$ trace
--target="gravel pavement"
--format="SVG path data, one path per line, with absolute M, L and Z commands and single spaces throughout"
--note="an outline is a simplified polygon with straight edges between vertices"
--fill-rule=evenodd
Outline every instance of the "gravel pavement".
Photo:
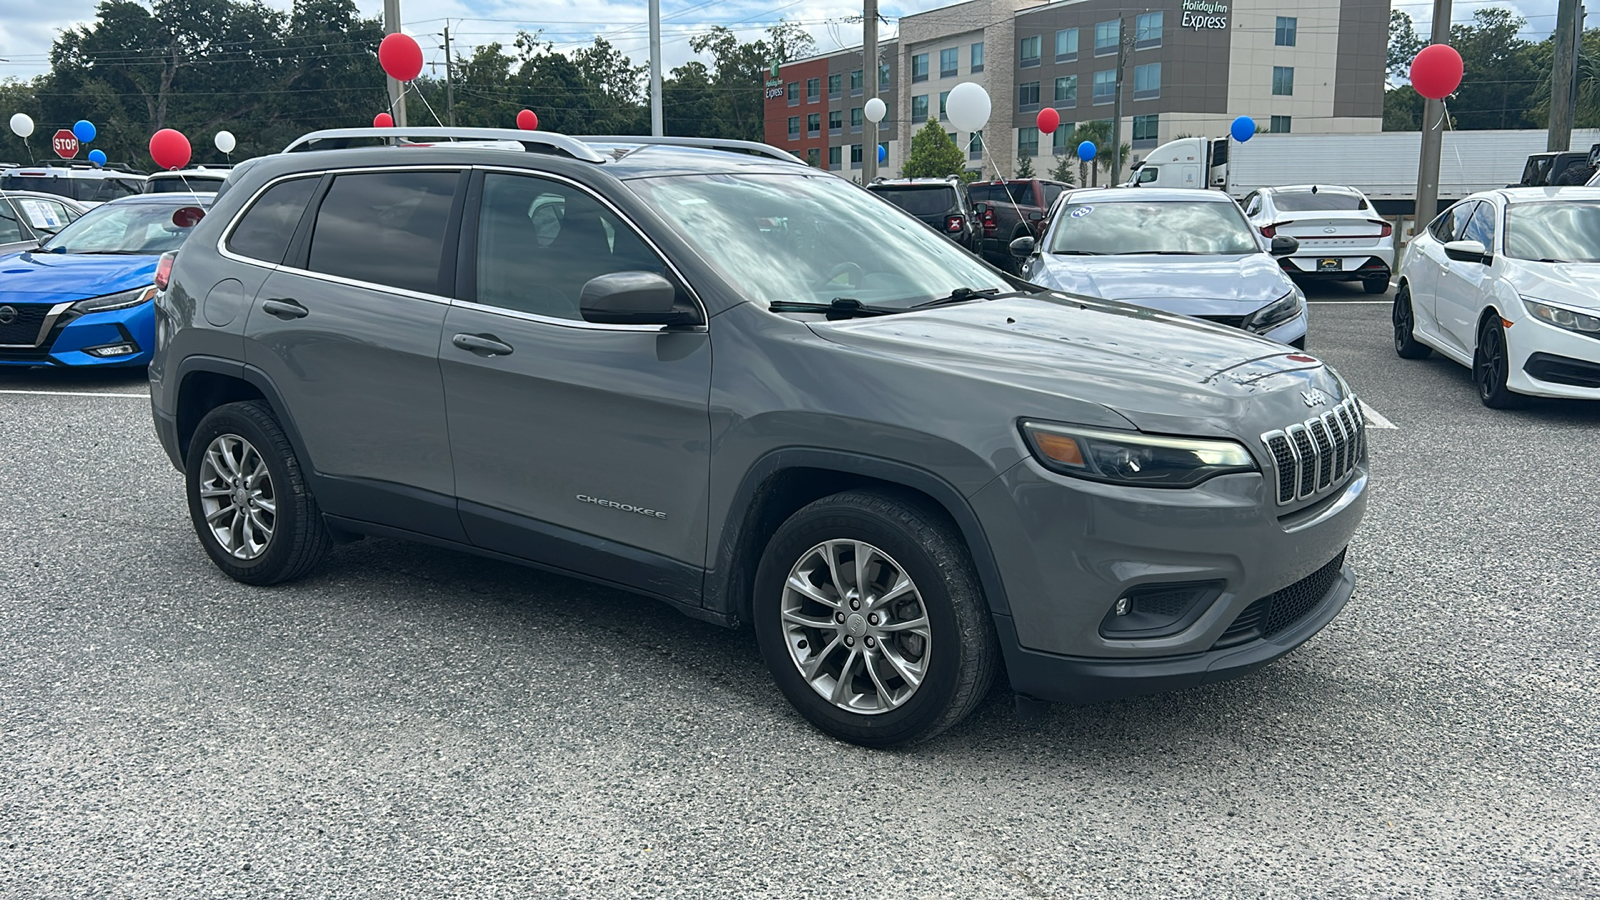
M 1600 891 L 1600 564 L 1595 548 L 1600 492 L 1600 404 L 1542 402 L 1510 414 L 1481 407 L 1465 369 L 1437 358 L 1408 363 L 1391 352 L 1386 306 L 1325 301 L 1312 306 L 1311 349 L 1337 365 L 1369 405 L 1397 427 L 1370 432 L 1375 484 L 1367 522 L 1350 552 L 1359 585 L 1348 610 L 1300 651 L 1242 681 L 1079 709 L 1054 706 L 1037 721 L 1019 724 L 1003 689 L 943 739 L 907 752 L 870 751 L 833 741 L 803 724 L 771 684 L 749 633 L 724 631 L 628 594 L 435 548 L 374 539 L 341 547 L 307 580 L 268 590 L 234 584 L 211 566 L 189 528 L 179 477 L 156 446 L 140 376 L 0 372 L 0 889 L 5 897 L 1371 897 L 1596 896 Z M 1335 285 L 1312 291 L 1316 301 L 1375 299 Z

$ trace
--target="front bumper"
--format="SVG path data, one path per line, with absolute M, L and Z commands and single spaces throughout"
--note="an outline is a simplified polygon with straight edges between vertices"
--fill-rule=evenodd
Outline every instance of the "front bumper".
M 1592 380 L 1600 369 L 1600 340 L 1561 329 L 1524 314 L 1506 332 L 1509 362 L 1508 387 L 1517 393 L 1541 397 L 1600 400 L 1600 387 Z
M 59 316 L 42 341 L 32 346 L 0 346 L 0 366 L 23 367 L 54 366 L 85 367 L 122 367 L 143 366 L 149 363 L 154 345 L 154 321 L 153 302 L 148 301 L 129 308 L 77 315 L 69 309 Z M 131 346 L 133 352 L 121 352 L 113 356 L 99 356 L 94 349 Z

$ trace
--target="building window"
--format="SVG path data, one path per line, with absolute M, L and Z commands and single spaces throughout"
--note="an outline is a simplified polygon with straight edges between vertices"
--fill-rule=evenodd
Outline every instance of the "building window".
M 969 160 L 981 160 L 983 157 L 982 130 L 972 132 L 969 141 Z
M 850 74 L 850 90 L 852 96 L 860 96 L 864 91 L 863 70 L 853 70 Z
M 1272 94 L 1279 96 L 1293 96 L 1294 74 L 1293 67 L 1274 66 L 1272 78 Z
M 842 75 L 837 73 L 828 75 L 828 91 L 830 98 L 837 98 L 841 96 L 842 84 Z
M 922 82 L 928 80 L 929 74 L 929 55 L 926 53 L 912 55 L 912 82 Z
M 798 105 L 799 99 L 799 82 L 789 82 L 786 87 L 787 105 Z
M 1039 106 L 1039 89 L 1041 84 L 1037 81 L 1018 84 L 1018 109 L 1023 112 L 1037 110 Z
M 862 167 L 863 153 L 863 145 L 859 144 L 852 144 L 850 148 L 850 160 L 852 169 L 858 169 Z
M 814 137 L 820 135 L 821 129 L 821 113 L 814 113 L 807 116 L 807 128 L 808 136 Z
M 795 140 L 799 138 L 799 116 L 790 116 L 787 122 L 787 132 L 789 140 Z
M 1055 62 L 1070 62 L 1076 60 L 1078 52 L 1078 28 L 1059 30 L 1055 33 Z
M 911 106 L 911 117 L 914 127 L 919 127 L 929 119 L 929 99 L 927 95 L 917 95 L 912 97 Z
M 1115 99 L 1116 75 L 1115 70 L 1104 70 L 1093 73 L 1093 101 L 1094 105 L 1100 105 L 1113 103 Z
M 1072 155 L 1076 149 L 1069 146 L 1074 128 L 1071 123 L 1061 122 L 1052 136 L 1052 155 L 1058 157 Z
M 1157 140 L 1159 125 L 1159 115 L 1152 114 L 1134 116 L 1132 120 L 1132 141 L 1137 142 L 1146 141 L 1153 142 Z
M 939 121 L 948 121 L 947 108 L 947 103 L 949 91 L 939 93 Z
M 1157 63 L 1134 66 L 1134 100 L 1140 100 L 1158 98 L 1160 94 L 1161 64 Z
M 821 77 L 808 78 L 806 84 L 806 94 L 808 103 L 819 102 L 821 95 Z
M 975 73 L 982 72 L 984 67 L 984 42 L 976 42 L 970 45 L 970 72 Z
M 829 130 L 831 134 L 838 134 L 842 130 L 843 114 L 841 110 L 833 110 L 828 113 L 829 118 L 828 120 Z
M 809 148 L 806 152 L 807 165 L 820 168 L 821 164 L 821 152 L 820 148 Z
M 1040 66 L 1042 38 L 1037 35 L 1022 38 L 1020 42 L 1019 67 L 1033 67 Z
M 855 107 L 850 110 L 850 123 L 852 133 L 858 133 L 862 130 L 863 116 L 863 107 Z
M 1117 53 L 1120 33 L 1120 20 L 1115 20 L 1098 23 L 1095 27 L 1095 39 L 1094 56 L 1100 56 L 1111 55 Z
M 879 65 L 879 86 L 880 90 L 890 87 L 890 68 L 887 62 Z
M 1075 106 L 1077 101 L 1077 75 L 1056 77 L 1054 91 L 1054 104 L 1058 106 Z
M 1269 133 L 1279 134 L 1291 132 L 1292 117 L 1287 115 L 1281 116 L 1275 115 L 1270 117 Z
M 1162 46 L 1163 19 L 1163 12 L 1157 11 L 1136 16 L 1135 50 L 1146 49 Z
M 1292 47 L 1296 46 L 1297 28 L 1297 17 L 1280 17 L 1276 18 L 1275 41 L 1275 46 Z
M 940 51 L 940 78 L 947 78 L 958 76 L 958 64 L 959 48 L 948 48 Z
M 831 146 L 828 150 L 828 160 L 829 168 L 835 170 L 839 169 L 841 165 L 841 154 L 842 148 L 839 146 Z
M 1018 134 L 1017 153 L 1018 157 L 1034 157 L 1038 155 L 1039 129 L 1035 126 L 1019 127 Z

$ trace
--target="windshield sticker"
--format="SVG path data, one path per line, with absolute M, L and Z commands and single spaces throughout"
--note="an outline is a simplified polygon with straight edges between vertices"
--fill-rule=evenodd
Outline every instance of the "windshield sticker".
M 1092 212 L 1093 208 L 1092 206 L 1083 206 L 1075 209 L 1069 214 L 1073 219 L 1082 218 L 1088 215 Z
M 58 229 L 64 225 L 60 218 L 49 205 L 41 201 L 29 199 L 21 199 L 17 201 L 32 226 L 43 229 Z

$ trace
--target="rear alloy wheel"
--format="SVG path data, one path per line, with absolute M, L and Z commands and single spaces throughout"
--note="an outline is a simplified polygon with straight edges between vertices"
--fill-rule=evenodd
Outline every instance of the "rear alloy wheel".
M 1520 408 L 1526 404 L 1527 398 L 1511 391 L 1508 386 L 1509 358 L 1504 329 L 1497 315 L 1484 320 L 1481 326 L 1473 361 L 1473 375 L 1481 400 L 1485 406 L 1495 409 L 1509 409 Z
M 841 739 L 866 746 L 882 747 L 925 741 L 964 718 L 985 695 L 999 665 L 992 623 L 963 541 L 939 510 L 916 500 L 869 491 L 851 491 L 818 500 L 796 512 L 775 533 L 764 554 L 756 578 L 753 617 L 760 649 L 776 683 L 797 710 L 820 729 Z
M 1393 302 L 1392 316 L 1394 347 L 1398 356 L 1407 359 L 1425 359 L 1432 353 L 1431 349 L 1417 341 L 1414 336 L 1415 323 L 1409 286 L 1403 283 L 1397 291 Z

